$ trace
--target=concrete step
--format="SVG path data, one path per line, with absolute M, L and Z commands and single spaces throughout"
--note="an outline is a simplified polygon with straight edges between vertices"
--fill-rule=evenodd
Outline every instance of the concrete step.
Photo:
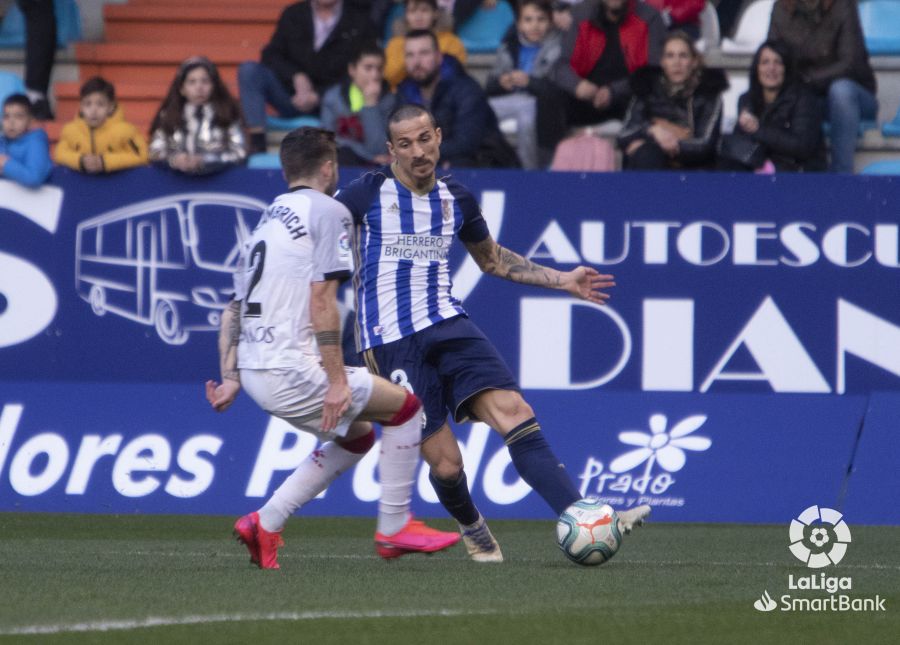
M 152 47 L 144 43 L 78 43 L 76 50 L 82 79 L 99 74 L 116 85 L 134 83 L 169 84 L 181 63 L 191 56 L 204 55 L 216 64 L 223 79 L 231 87 L 237 87 L 237 69 L 240 63 L 249 60 L 259 60 L 259 49 L 254 46 L 243 47 L 237 44 L 198 44 L 188 43 L 173 43 Z
M 268 41 L 274 31 L 280 10 L 275 4 L 270 6 L 248 3 L 225 8 L 211 4 L 195 4 L 177 9 L 170 5 L 106 5 L 104 10 L 105 22 L 105 38 L 107 42 L 173 43 L 184 42 L 217 44 L 230 43 L 240 46 L 252 46 L 260 48 Z

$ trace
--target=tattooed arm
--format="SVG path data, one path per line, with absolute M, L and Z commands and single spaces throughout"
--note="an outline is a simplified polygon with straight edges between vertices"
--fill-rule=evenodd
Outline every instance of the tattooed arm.
M 609 295 L 602 290 L 615 286 L 612 275 L 602 274 L 590 267 L 580 266 L 568 272 L 564 272 L 537 264 L 518 254 L 499 245 L 492 237 L 488 237 L 480 242 L 466 243 L 466 248 L 483 272 L 523 284 L 563 290 L 580 299 L 587 300 L 602 305 L 609 299 Z
M 322 418 L 322 431 L 327 432 L 334 429 L 338 421 L 351 404 L 351 391 L 348 385 L 341 347 L 340 316 L 337 306 L 337 297 L 338 279 L 311 283 L 310 316 L 323 366 L 328 378 L 329 386 L 324 399 Z
M 218 343 L 220 362 L 221 384 L 211 380 L 206 382 L 206 396 L 213 408 L 218 412 L 223 412 L 233 403 L 240 390 L 240 377 L 237 365 L 237 353 L 241 326 L 240 301 L 231 300 L 222 313 Z

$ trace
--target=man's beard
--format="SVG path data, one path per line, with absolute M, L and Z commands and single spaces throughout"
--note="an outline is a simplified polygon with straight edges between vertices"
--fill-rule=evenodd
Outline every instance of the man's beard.
M 420 86 L 427 86 L 432 84 L 438 77 L 441 69 L 437 68 L 423 78 L 415 80 L 416 84 Z

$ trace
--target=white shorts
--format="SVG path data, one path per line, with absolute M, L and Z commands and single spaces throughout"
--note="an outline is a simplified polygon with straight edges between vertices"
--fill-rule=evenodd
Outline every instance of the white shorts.
M 351 404 L 332 432 L 326 434 L 321 431 L 323 403 L 329 384 L 325 370 L 317 363 L 304 363 L 295 368 L 259 369 L 241 368 L 241 382 L 244 389 L 259 406 L 272 415 L 287 421 L 296 428 L 316 435 L 323 439 L 346 436 L 350 425 L 368 404 L 373 388 L 373 376 L 363 367 L 346 367 L 348 383 L 351 391 Z

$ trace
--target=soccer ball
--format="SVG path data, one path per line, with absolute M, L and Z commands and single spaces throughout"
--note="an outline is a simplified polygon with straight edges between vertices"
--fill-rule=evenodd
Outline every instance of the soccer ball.
M 558 546 L 571 561 L 584 566 L 594 566 L 602 564 L 614 556 L 620 547 L 622 537 L 618 524 L 618 515 L 612 507 L 594 498 L 589 497 L 577 501 L 568 507 L 561 515 L 557 523 L 557 538 Z

